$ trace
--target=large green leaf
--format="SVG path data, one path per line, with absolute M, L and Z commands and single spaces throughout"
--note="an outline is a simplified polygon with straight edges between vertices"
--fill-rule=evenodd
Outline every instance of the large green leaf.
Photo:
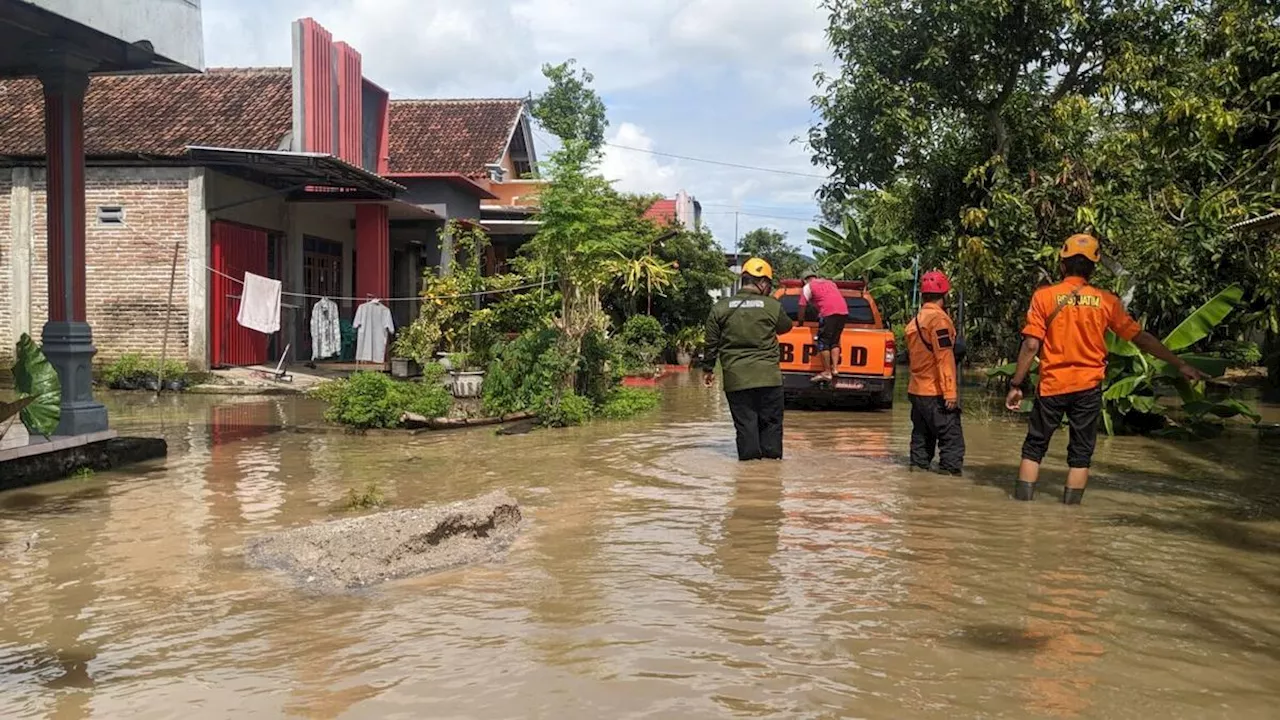
M 1201 400 L 1185 403 L 1183 407 L 1184 411 L 1193 418 L 1206 415 L 1213 415 L 1220 418 L 1225 419 L 1241 416 L 1251 419 L 1255 424 L 1261 422 L 1261 417 L 1248 405 L 1238 400 L 1228 399 L 1216 402 Z
M 1119 379 L 1110 385 L 1104 393 L 1104 400 L 1116 400 L 1130 396 L 1137 390 L 1147 384 L 1147 378 L 1142 375 L 1130 375 Z
M 1179 355 L 1186 362 L 1211 377 L 1221 377 L 1226 374 L 1229 367 L 1229 361 L 1222 358 L 1188 354 Z M 1152 369 L 1156 375 L 1172 378 L 1180 377 L 1179 371 L 1167 363 L 1155 359 L 1152 363 Z
M 32 402 L 21 410 L 21 419 L 29 431 L 47 437 L 53 434 L 60 420 L 61 385 L 55 369 L 29 335 L 23 333 L 17 345 L 17 359 L 13 368 L 15 388 L 21 395 L 33 398 Z
M 1187 348 L 1209 335 L 1216 326 L 1230 313 L 1243 297 L 1243 289 L 1236 285 L 1231 285 L 1225 289 L 1194 312 L 1167 336 L 1163 342 L 1170 350 L 1177 352 Z
M 1150 415 L 1155 414 L 1164 415 L 1164 408 L 1159 405 L 1155 397 L 1140 395 L 1135 395 L 1130 398 L 1133 409 L 1139 412 Z
M 1131 342 L 1120 338 L 1110 331 L 1106 332 L 1106 340 L 1108 351 L 1111 354 L 1123 357 L 1137 357 L 1141 355 L 1141 351 Z
M 1012 377 L 1016 371 L 1017 363 L 1009 363 L 990 369 L 987 374 L 990 379 L 1007 379 Z

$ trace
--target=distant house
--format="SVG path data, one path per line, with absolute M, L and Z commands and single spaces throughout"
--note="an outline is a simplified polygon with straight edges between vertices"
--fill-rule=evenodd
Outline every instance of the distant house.
M 662 224 L 677 222 L 684 227 L 696 231 L 702 229 L 702 206 L 694 197 L 687 194 L 684 190 L 680 190 L 675 198 L 658 200 L 646 211 L 645 216 Z
M 492 244 L 486 260 L 486 273 L 506 272 L 510 259 L 538 228 L 535 219 L 537 196 L 543 182 L 537 178 L 537 160 L 528 105 L 524 99 L 449 99 L 445 100 L 396 100 L 391 102 L 391 164 L 389 176 L 409 188 L 407 199 L 414 201 L 416 184 L 442 176 L 465 177 L 486 190 L 486 194 L 475 198 L 468 215 L 476 218 L 490 235 Z

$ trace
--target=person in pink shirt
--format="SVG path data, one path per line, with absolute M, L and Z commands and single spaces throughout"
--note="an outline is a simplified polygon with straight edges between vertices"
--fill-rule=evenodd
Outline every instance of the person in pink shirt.
M 813 271 L 808 271 L 804 278 L 804 286 L 799 302 L 799 321 L 804 320 L 808 303 L 812 302 L 816 308 L 819 319 L 819 328 L 816 339 L 816 343 L 822 363 L 823 371 L 812 378 L 814 383 L 829 382 L 839 375 L 840 349 L 840 339 L 848 317 L 848 309 L 847 302 L 834 282 L 820 277 Z

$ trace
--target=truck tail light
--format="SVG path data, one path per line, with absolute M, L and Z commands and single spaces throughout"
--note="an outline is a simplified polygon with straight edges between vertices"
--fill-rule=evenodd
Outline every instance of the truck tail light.
M 884 362 L 887 368 L 893 367 L 896 359 L 896 342 L 893 338 L 886 341 L 884 356 Z

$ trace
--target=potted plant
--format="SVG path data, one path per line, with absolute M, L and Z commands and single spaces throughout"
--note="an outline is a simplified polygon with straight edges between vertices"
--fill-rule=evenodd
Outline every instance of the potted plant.
M 675 350 L 677 365 L 688 366 L 692 364 L 695 353 L 705 343 L 705 336 L 703 328 L 694 326 L 689 326 L 680 329 L 673 337 L 672 344 Z
M 450 389 L 454 397 L 459 399 L 476 398 L 481 396 L 483 383 L 484 371 L 474 359 L 472 354 L 468 352 L 458 352 L 450 355 L 448 359 L 450 367 L 448 374 L 450 381 Z

